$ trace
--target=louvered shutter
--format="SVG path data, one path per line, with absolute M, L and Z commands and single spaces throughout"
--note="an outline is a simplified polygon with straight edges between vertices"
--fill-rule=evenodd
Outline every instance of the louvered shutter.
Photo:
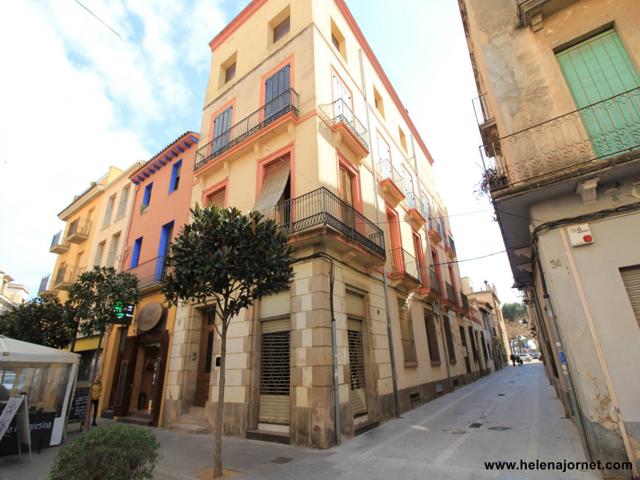
M 630 267 L 621 269 L 621 275 L 635 315 L 638 324 L 640 327 L 640 266 Z

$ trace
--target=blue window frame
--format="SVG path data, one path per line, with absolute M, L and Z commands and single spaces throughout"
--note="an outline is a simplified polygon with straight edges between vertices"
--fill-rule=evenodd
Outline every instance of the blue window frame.
M 142 207 L 145 208 L 149 206 L 152 192 L 153 184 L 154 183 L 150 183 L 145 187 L 144 194 L 142 203 Z
M 169 190 L 169 194 L 178 189 L 180 181 L 181 170 L 182 164 L 182 160 L 179 160 L 173 165 L 170 183 Z
M 137 267 L 139 263 L 139 259 L 142 245 L 143 237 L 138 237 L 135 241 L 132 254 L 130 268 L 132 268 Z
M 155 274 L 155 280 L 161 280 L 163 276 L 164 270 L 164 260 L 168 251 L 173 236 L 174 220 L 162 226 L 162 228 L 159 246 L 158 251 L 158 255 Z

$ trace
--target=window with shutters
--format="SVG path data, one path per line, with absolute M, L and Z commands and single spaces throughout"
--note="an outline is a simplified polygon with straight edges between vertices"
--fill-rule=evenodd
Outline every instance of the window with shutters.
M 123 187 L 121 192 L 116 219 L 117 220 L 123 217 L 126 213 L 130 190 L 131 186 L 127 185 Z
M 475 337 L 473 328 L 474 327 L 470 326 L 468 328 L 469 336 L 471 344 L 472 352 L 474 361 L 478 363 L 478 353 L 476 341 L 476 337 Z
M 639 327 L 640 327 L 640 265 L 622 268 L 621 267 L 620 271 L 634 314 Z
M 290 111 L 292 95 L 291 90 L 291 65 L 288 64 L 282 68 L 265 80 L 264 89 L 265 94 L 263 112 L 264 126 Z
M 94 263 L 95 266 L 101 266 L 102 260 L 103 257 L 106 244 L 106 241 L 101 241 L 103 242 L 98 243 L 95 256 Z
M 290 156 L 287 154 L 270 162 L 262 167 L 262 183 L 253 209 L 264 213 L 271 216 L 275 214 L 274 209 L 278 204 L 290 198 Z
M 212 154 L 219 154 L 226 150 L 229 145 L 233 114 L 233 106 L 229 106 L 214 118 L 213 129 L 213 133 Z
M 222 63 L 220 69 L 220 80 L 219 85 L 221 88 L 230 82 L 235 78 L 236 72 L 237 56 L 237 52 L 235 52 Z
M 437 332 L 435 319 L 435 315 L 433 311 L 429 309 L 424 309 L 424 316 L 427 339 L 430 361 L 433 363 L 440 363 L 440 354 L 439 349 Z
M 446 341 L 449 359 L 449 363 L 456 363 L 456 357 L 455 348 L 452 329 L 451 328 L 449 317 L 446 315 L 444 315 L 443 318 Z
M 112 215 L 114 206 L 115 204 L 116 196 L 115 194 L 108 198 L 105 214 L 103 220 L 103 228 L 108 226 L 111 222 Z
M 120 231 L 112 236 L 109 248 L 107 259 L 105 266 L 108 267 L 115 267 L 116 257 L 120 240 Z
M 206 206 L 214 206 L 220 208 L 225 208 L 226 187 L 221 188 L 217 189 L 212 192 L 207 194 L 205 202 Z
M 413 328 L 410 309 L 407 304 L 407 300 L 403 298 L 397 298 L 399 315 L 401 331 L 401 341 L 403 350 L 405 366 L 415 366 L 417 363 L 417 358 Z

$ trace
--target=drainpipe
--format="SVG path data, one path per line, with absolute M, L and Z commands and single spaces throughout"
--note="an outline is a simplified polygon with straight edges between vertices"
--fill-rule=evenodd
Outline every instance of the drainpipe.
M 399 418 L 400 414 L 397 379 L 397 371 L 396 360 L 393 341 L 392 324 L 390 313 L 386 263 L 383 264 L 383 280 L 385 308 L 389 346 L 392 380 L 395 416 Z M 359 58 L 363 96 L 365 101 L 367 129 L 370 149 L 373 147 L 373 138 L 370 126 L 370 107 L 367 100 L 367 95 L 363 57 L 363 51 L 359 48 Z M 375 168 L 373 160 L 373 155 L 371 155 L 373 188 L 376 214 L 376 224 L 381 226 L 378 195 L 378 186 L 376 181 Z
M 559 362 L 561 371 L 565 378 L 569 400 L 572 408 L 578 421 L 578 429 L 583 447 L 590 462 L 594 459 L 589 441 L 586 435 L 586 428 L 582 410 L 578 402 L 575 392 L 575 386 L 570 370 L 565 362 Z M 548 292 L 544 275 L 539 257 L 536 254 L 536 262 L 539 269 L 544 298 L 545 311 L 555 338 L 557 347 L 565 351 L 560 333 L 556 321 L 556 317 Z M 539 317 L 544 323 L 544 318 L 539 297 L 535 288 L 531 288 L 534 300 L 534 306 Z

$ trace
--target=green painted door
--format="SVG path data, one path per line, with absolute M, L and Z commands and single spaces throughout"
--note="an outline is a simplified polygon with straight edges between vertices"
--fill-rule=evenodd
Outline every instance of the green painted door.
M 640 77 L 615 30 L 609 30 L 561 52 L 556 55 L 585 127 L 588 133 L 597 158 L 607 157 L 640 147 Z

